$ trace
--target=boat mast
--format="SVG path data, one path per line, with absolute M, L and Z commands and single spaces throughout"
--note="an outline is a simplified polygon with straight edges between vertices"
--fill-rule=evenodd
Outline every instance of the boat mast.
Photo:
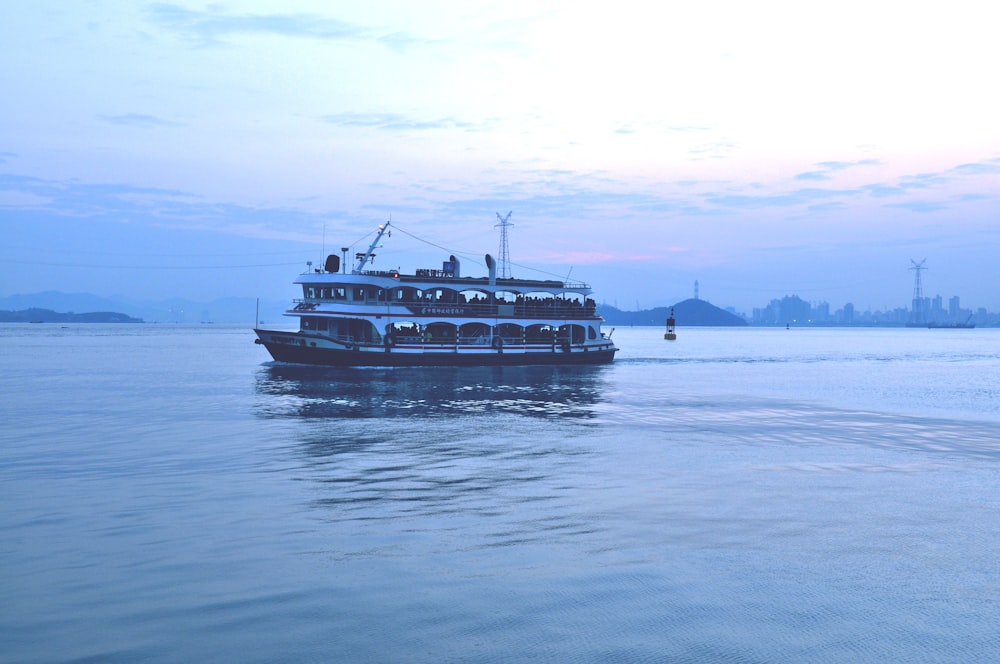
M 387 232 L 391 222 L 388 221 L 378 226 L 379 230 L 375 238 L 371 243 L 365 253 L 357 253 L 356 258 L 358 262 L 356 266 L 352 271 L 352 274 L 360 274 L 365 266 L 375 255 L 373 250 L 378 247 L 383 234 Z

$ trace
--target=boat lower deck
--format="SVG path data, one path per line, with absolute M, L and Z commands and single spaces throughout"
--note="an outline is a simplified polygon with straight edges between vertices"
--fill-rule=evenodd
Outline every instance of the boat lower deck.
M 275 360 L 293 363 L 332 366 L 455 366 L 532 365 L 574 365 L 603 364 L 612 362 L 617 349 L 611 341 L 605 340 L 598 344 L 542 344 L 516 345 L 499 343 L 495 345 L 403 344 L 395 345 L 357 344 L 306 333 L 263 330 L 257 329 L 258 343 L 264 345 Z

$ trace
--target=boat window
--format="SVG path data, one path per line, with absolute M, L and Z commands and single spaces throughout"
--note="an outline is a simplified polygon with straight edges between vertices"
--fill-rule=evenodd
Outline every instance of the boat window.
M 596 329 L 592 326 L 588 326 L 588 338 L 592 340 L 597 339 L 598 335 Z
M 386 333 L 394 342 L 403 343 L 416 343 L 420 341 L 422 333 L 420 325 L 414 322 L 406 321 L 390 323 L 386 327 Z
M 561 340 L 567 340 L 573 343 L 583 343 L 585 338 L 585 330 L 582 325 L 567 324 L 559 327 L 558 334 L 558 338 Z
M 489 302 L 489 299 L 487 294 L 481 291 L 473 289 L 470 289 L 459 292 L 457 295 L 457 302 L 464 304 L 485 304 Z
M 424 327 L 424 335 L 425 341 L 431 342 L 448 343 L 455 343 L 457 336 L 457 329 L 454 324 L 441 322 L 434 322 Z
M 341 300 L 346 300 L 346 289 L 343 287 L 336 287 L 332 289 L 333 291 L 333 295 L 334 299 Z
M 551 326 L 547 324 L 533 324 L 525 328 L 525 340 L 529 343 L 551 343 L 555 337 L 555 329 Z
M 524 337 L 524 329 L 520 325 L 512 323 L 502 323 L 497 325 L 495 335 L 503 338 L 506 343 L 513 343 L 518 344 L 523 343 Z
M 409 302 L 420 301 L 422 294 L 421 290 L 410 287 L 403 287 L 393 290 L 394 297 L 393 299 L 400 302 Z
M 459 332 L 461 342 L 465 343 L 488 344 L 490 341 L 491 330 L 489 325 L 477 322 L 471 322 L 462 325 Z

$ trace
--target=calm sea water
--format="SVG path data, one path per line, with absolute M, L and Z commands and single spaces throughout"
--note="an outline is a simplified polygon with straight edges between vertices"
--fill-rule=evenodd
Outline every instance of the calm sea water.
M 6 325 L 0 336 L 0 661 L 401 661 L 956 662 L 1000 660 L 1000 330 L 680 329 L 677 342 L 665 342 L 660 328 L 618 329 L 613 336 L 623 350 L 612 366 L 568 369 L 338 370 L 274 365 L 244 327 Z

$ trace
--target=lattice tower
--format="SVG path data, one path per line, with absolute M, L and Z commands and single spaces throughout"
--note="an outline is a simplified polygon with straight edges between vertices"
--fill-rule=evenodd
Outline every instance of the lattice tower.
M 922 292 L 921 275 L 921 271 L 927 269 L 924 265 L 926 258 L 920 261 L 919 263 L 911 259 L 912 266 L 908 269 L 915 270 L 915 276 L 911 315 L 913 322 L 920 323 L 924 323 L 924 302 Z
M 501 236 L 499 256 L 499 278 L 510 278 L 509 259 L 508 233 L 507 231 L 508 227 L 514 225 L 508 221 L 513 211 L 509 211 L 505 217 L 496 212 L 499 223 L 494 227 L 499 226 L 501 230 Z

